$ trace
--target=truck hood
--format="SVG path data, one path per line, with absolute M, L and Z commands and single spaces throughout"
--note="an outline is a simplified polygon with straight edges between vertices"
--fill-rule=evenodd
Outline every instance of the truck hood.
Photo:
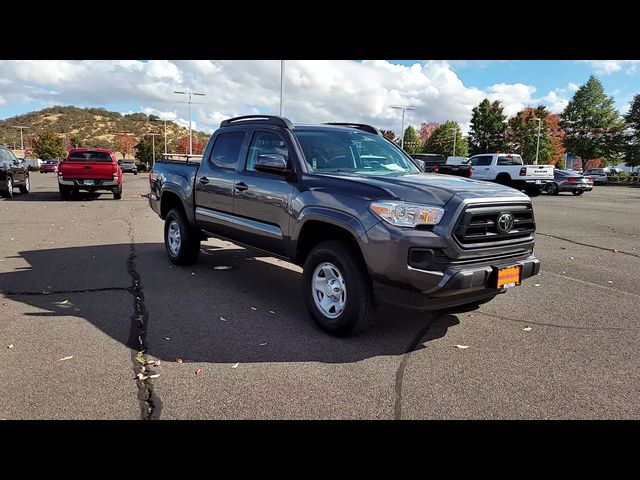
M 493 198 L 520 197 L 524 199 L 528 199 L 527 195 L 515 189 L 498 184 L 457 176 L 425 173 L 408 174 L 381 176 L 370 176 L 351 174 L 330 175 L 333 177 L 381 188 L 398 199 L 410 202 L 425 203 L 443 207 L 454 195 L 464 199 L 475 198 Z

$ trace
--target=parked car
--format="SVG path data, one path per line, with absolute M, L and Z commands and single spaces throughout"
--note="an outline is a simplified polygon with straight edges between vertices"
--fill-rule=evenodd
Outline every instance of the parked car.
M 560 170 L 556 169 L 554 173 L 554 182 L 547 184 L 546 189 L 547 193 L 554 195 L 556 195 L 562 192 L 570 192 L 575 195 L 581 195 L 586 191 L 591 191 L 593 188 L 593 180 L 589 177 L 581 175 L 569 170 Z
M 164 238 L 167 255 L 174 264 L 189 265 L 198 261 L 201 239 L 220 237 L 290 261 L 302 267 L 303 298 L 314 321 L 322 330 L 341 337 L 372 324 L 377 301 L 427 310 L 458 306 L 465 308 L 484 303 L 539 272 L 540 264 L 533 252 L 535 223 L 531 200 L 522 193 L 505 186 L 449 175 L 424 175 L 408 155 L 370 126 L 359 124 L 294 124 L 282 117 L 253 115 L 224 120 L 209 140 L 201 161 L 178 161 L 167 158 L 157 160 L 150 174 L 149 206 L 164 220 Z M 195 301 L 210 302 L 205 296 Z
M 13 198 L 14 187 L 18 187 L 21 193 L 25 194 L 29 192 L 30 188 L 30 180 L 28 168 L 24 159 L 20 160 L 5 146 L 0 145 L 0 196 L 7 198 Z
M 554 181 L 553 173 L 555 168 L 553 165 L 525 165 L 520 155 L 504 153 L 489 153 L 472 156 L 467 163 L 472 166 L 472 178 L 480 180 L 491 181 L 523 190 L 530 196 L 537 196 L 544 190 L 547 184 Z
M 593 180 L 594 184 L 605 184 L 608 182 L 608 178 L 607 174 L 605 170 L 601 168 L 594 168 L 588 169 L 582 175 L 587 176 Z
M 135 160 L 131 159 L 124 159 L 118 161 L 123 173 L 124 173 L 130 172 L 137 176 L 138 171 L 137 164 L 136 166 Z
M 63 199 L 67 199 L 81 190 L 92 192 L 103 190 L 113 192 L 115 199 L 120 199 L 122 195 L 122 186 L 123 180 L 122 171 L 115 156 L 111 150 L 103 149 L 77 148 L 70 150 L 66 159 L 59 164 L 58 171 L 58 179 L 60 195 Z
M 57 173 L 58 171 L 59 161 L 57 160 L 44 160 L 41 165 L 40 168 L 40 173 L 45 173 L 52 172 Z
M 409 154 L 413 159 L 418 161 L 417 166 L 424 172 L 445 174 L 466 177 L 471 177 L 471 168 L 469 165 L 459 164 L 448 164 L 444 156 L 437 154 L 419 153 L 417 154 Z

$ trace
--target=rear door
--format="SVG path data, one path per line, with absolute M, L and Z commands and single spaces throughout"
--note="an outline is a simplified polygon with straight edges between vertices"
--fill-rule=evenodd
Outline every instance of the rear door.
M 468 163 L 471 167 L 472 173 L 472 178 L 479 180 L 486 180 L 493 179 L 491 172 L 491 166 L 493 155 L 477 155 L 469 159 Z
M 63 163 L 62 171 L 65 179 L 77 179 L 112 180 L 114 175 L 113 168 L 113 160 L 111 156 L 108 152 L 91 151 L 71 152 L 69 156 Z
M 245 143 L 246 129 L 226 129 L 216 135 L 211 148 L 207 148 L 196 175 L 195 184 L 195 213 L 196 221 L 203 230 L 230 238 L 234 238 L 235 225 L 233 220 L 234 208 L 234 189 L 237 173 L 236 171 L 241 154 L 245 156 L 247 147 Z
M 239 240 L 250 245 L 278 254 L 285 255 L 287 242 L 283 241 L 289 238 L 289 226 L 290 216 L 288 212 L 294 185 L 287 181 L 287 175 L 256 171 L 254 164 L 259 155 L 276 153 L 284 156 L 291 168 L 293 168 L 290 153 L 293 147 L 277 130 L 257 129 L 252 132 L 247 155 L 239 170 L 234 190 L 235 200 L 234 206 Z

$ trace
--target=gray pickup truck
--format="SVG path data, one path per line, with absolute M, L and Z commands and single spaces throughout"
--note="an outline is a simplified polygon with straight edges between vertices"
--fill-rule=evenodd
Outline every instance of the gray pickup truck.
M 201 161 L 157 161 L 150 174 L 150 206 L 165 221 L 164 236 L 168 259 L 179 265 L 193 264 L 198 258 L 201 240 L 216 236 L 292 262 L 303 267 L 303 295 L 310 314 L 321 329 L 333 335 L 344 336 L 371 325 L 378 301 L 426 310 L 476 306 L 491 299 L 539 272 L 539 260 L 533 255 L 535 224 L 531 201 L 525 194 L 506 186 L 466 178 L 423 173 L 406 153 L 384 138 L 376 128 L 360 124 L 293 124 L 285 118 L 272 116 L 247 116 L 225 120 L 209 141 Z

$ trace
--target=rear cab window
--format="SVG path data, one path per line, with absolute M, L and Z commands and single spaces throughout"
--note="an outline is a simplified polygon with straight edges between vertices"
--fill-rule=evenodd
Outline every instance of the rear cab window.
M 523 161 L 520 155 L 499 155 L 497 161 L 497 165 L 523 165 Z
M 110 154 L 106 152 L 96 152 L 88 151 L 86 152 L 72 152 L 69 156 L 68 161 L 73 161 L 96 162 L 111 162 L 112 158 Z

